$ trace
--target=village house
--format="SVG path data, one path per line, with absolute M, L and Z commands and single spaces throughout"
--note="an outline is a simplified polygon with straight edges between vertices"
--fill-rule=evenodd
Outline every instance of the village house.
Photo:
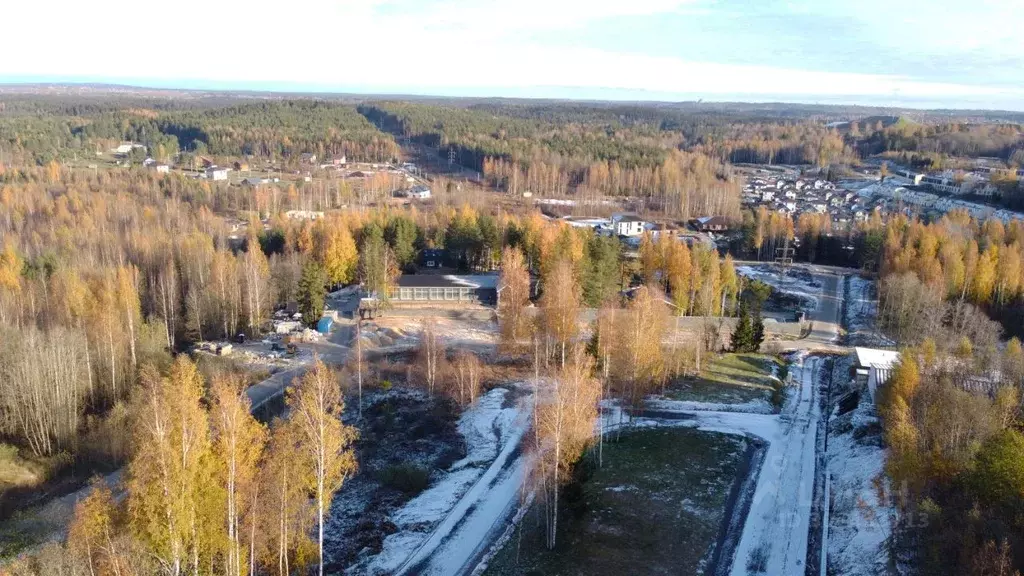
M 697 218 L 691 221 L 691 225 L 697 230 L 703 232 L 724 232 L 729 230 L 729 223 L 727 219 L 721 216 L 713 216 L 711 217 L 703 217 Z
M 439 269 L 444 265 L 444 261 L 446 257 L 446 251 L 442 249 L 431 248 L 421 250 L 419 259 L 420 265 L 425 268 L 432 269 Z
M 637 216 L 626 214 L 613 216 L 613 229 L 616 235 L 629 237 L 632 236 L 640 236 L 644 230 L 646 222 Z
M 218 181 L 224 181 L 228 179 L 228 175 L 229 169 L 220 167 L 214 165 L 207 168 L 205 173 L 207 178 L 211 180 Z

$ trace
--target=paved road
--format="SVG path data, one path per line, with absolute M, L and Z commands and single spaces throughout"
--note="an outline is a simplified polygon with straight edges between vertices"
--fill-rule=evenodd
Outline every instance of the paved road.
M 838 340 L 842 317 L 842 304 L 844 296 L 844 275 L 824 270 L 816 270 L 812 272 L 814 276 L 823 286 L 822 295 L 818 297 L 818 307 L 808 315 L 813 322 L 812 331 L 809 338 L 825 342 L 833 342 Z

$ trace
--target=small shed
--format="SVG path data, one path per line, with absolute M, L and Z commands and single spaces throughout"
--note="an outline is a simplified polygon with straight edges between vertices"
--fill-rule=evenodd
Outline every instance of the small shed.
M 317 324 L 317 331 L 323 334 L 329 334 L 334 322 L 334 319 L 328 316 L 325 316 L 320 319 Z
M 887 383 L 900 357 L 899 352 L 890 350 L 855 347 L 855 362 L 851 369 L 851 375 L 860 386 L 866 386 L 873 400 L 878 387 Z

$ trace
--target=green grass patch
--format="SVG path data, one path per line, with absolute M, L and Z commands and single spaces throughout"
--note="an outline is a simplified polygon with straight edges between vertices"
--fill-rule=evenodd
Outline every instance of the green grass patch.
M 564 488 L 556 549 L 548 550 L 544 544 L 543 502 L 537 502 L 522 520 L 520 528 L 490 563 L 485 574 L 490 576 L 539 575 L 621 576 L 625 574 L 701 574 L 710 558 L 723 518 L 726 502 L 747 444 L 744 439 L 734 436 L 704 432 L 686 428 L 656 428 L 624 433 L 618 441 L 605 444 L 603 468 L 583 463 L 576 482 Z
M 707 363 L 699 376 L 689 376 L 678 379 L 671 384 L 665 393 L 667 397 L 674 400 L 710 402 L 733 404 L 743 403 L 762 398 L 777 408 L 781 406 L 783 396 L 779 379 L 773 377 L 773 372 L 782 376 L 785 364 L 774 356 L 751 353 L 725 353 Z

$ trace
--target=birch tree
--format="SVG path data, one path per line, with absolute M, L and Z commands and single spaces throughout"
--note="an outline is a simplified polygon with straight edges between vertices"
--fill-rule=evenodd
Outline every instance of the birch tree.
M 579 329 L 578 320 L 581 297 L 581 289 L 574 275 L 572 263 L 566 258 L 561 258 L 554 265 L 548 277 L 540 300 L 542 324 L 548 341 L 559 349 L 560 366 L 565 367 L 567 349 L 577 336 Z
M 473 403 L 480 391 L 483 365 L 474 353 L 464 350 L 457 353 L 452 367 L 453 377 L 451 395 L 463 406 L 467 406 Z
M 662 343 L 664 338 L 668 311 L 659 292 L 646 286 L 641 286 L 636 291 L 628 309 L 619 314 L 619 338 L 612 359 L 617 375 L 616 380 L 622 385 L 625 402 L 634 409 L 640 406 L 644 396 L 658 380 L 662 371 L 664 361 Z
M 250 234 L 248 242 L 248 248 L 241 260 L 243 281 L 245 293 L 245 307 L 247 319 L 247 329 L 250 334 L 258 334 L 264 321 L 268 318 L 269 304 L 272 300 L 269 264 L 254 234 Z
M 553 374 L 552 383 L 553 389 L 548 397 L 543 400 L 539 407 L 538 421 L 541 441 L 540 470 L 547 477 L 543 485 L 549 492 L 550 505 L 547 526 L 547 545 L 549 549 L 555 548 L 558 525 L 559 497 L 560 486 L 571 478 L 572 469 L 592 440 L 598 415 L 597 407 L 600 396 L 600 383 L 593 376 L 593 362 L 580 345 L 574 345 L 570 351 L 568 362 Z
M 357 436 L 357 430 L 341 422 L 344 405 L 337 377 L 318 357 L 309 371 L 288 393 L 288 403 L 298 430 L 302 457 L 302 475 L 306 480 L 306 487 L 315 494 L 318 547 L 318 575 L 323 576 L 323 559 L 324 521 L 334 493 L 356 470 L 355 452 L 352 445 Z
M 252 417 L 250 401 L 244 389 L 244 382 L 236 375 L 217 377 L 213 383 L 211 393 L 212 398 L 211 413 L 213 425 L 213 450 L 218 463 L 219 481 L 226 495 L 224 517 L 227 535 L 226 573 L 234 575 L 245 573 L 247 558 L 251 560 L 255 541 L 250 532 L 248 540 L 249 555 L 244 554 L 242 544 L 244 536 L 241 532 L 244 518 L 253 528 L 255 524 L 251 516 L 256 510 L 254 501 L 258 494 L 256 481 L 257 469 L 266 440 L 266 432 L 263 426 Z
M 259 477 L 260 491 L 264 496 L 257 502 L 261 528 L 257 536 L 258 556 L 262 566 L 268 569 L 275 566 L 277 576 L 287 576 L 297 571 L 301 572 L 316 559 L 318 545 L 309 538 L 315 522 L 315 511 L 309 500 L 304 479 L 296 473 L 304 465 L 305 455 L 302 450 L 302 431 L 298 420 L 274 420 L 264 460 L 260 467 Z
M 506 247 L 502 254 L 501 274 L 498 289 L 498 315 L 500 327 L 502 345 L 508 348 L 514 348 L 519 340 L 523 338 L 526 328 L 525 308 L 529 302 L 530 278 L 522 252 L 518 248 Z
M 444 371 L 445 355 L 445 349 L 437 333 L 436 320 L 432 318 L 428 318 L 423 321 L 423 327 L 418 355 L 423 379 L 428 391 L 428 395 L 433 396 L 435 388 Z
M 215 492 L 210 473 L 211 451 L 207 413 L 202 409 L 203 381 L 195 365 L 183 356 L 174 362 L 169 377 L 163 377 L 148 365 L 141 372 L 141 389 L 134 402 L 134 432 L 136 452 L 127 469 L 128 504 L 131 529 L 147 546 L 160 565 L 163 573 L 173 576 L 199 571 L 200 551 L 203 547 L 200 536 L 214 537 L 199 530 L 203 514 L 204 497 Z
M 95 479 L 92 484 L 92 489 L 88 495 L 76 504 L 73 518 L 69 527 L 67 544 L 69 550 L 75 557 L 77 562 L 86 566 L 90 576 L 105 575 L 119 576 L 130 573 L 115 543 L 116 532 L 115 517 L 116 512 L 114 499 L 111 490 L 102 479 Z

